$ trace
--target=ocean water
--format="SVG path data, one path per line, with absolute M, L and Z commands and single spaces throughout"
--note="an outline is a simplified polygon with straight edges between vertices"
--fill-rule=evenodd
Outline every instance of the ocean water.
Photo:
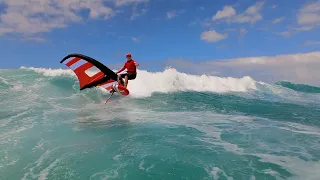
M 76 77 L 71 70 L 32 68 L 23 67 L 15 70 L 0 70 L 0 180 L 35 179 L 44 180 L 63 179 L 80 180 L 121 179 L 140 180 L 145 179 L 178 180 L 207 180 L 211 179 L 242 180 L 288 179 L 315 180 L 320 179 L 320 98 L 319 87 L 283 82 L 272 84 L 257 81 L 249 77 L 238 78 L 188 75 L 169 68 L 162 72 L 138 71 L 137 80 L 129 82 L 130 96 L 124 97 L 115 94 L 108 103 L 104 103 L 109 94 L 97 88 L 81 91 Z

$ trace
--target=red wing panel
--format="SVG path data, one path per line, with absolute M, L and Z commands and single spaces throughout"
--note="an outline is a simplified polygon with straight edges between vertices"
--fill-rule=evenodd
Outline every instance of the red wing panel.
M 112 80 L 110 80 L 108 81 L 98 85 L 99 86 L 103 87 L 105 89 L 110 92 L 111 92 L 112 88 L 113 85 L 117 85 L 118 83 L 119 82 Z
M 113 80 L 110 80 L 106 82 L 98 85 L 99 86 L 103 87 L 105 89 L 110 92 L 111 92 L 112 88 L 113 85 L 116 91 L 117 92 L 124 96 L 127 96 L 129 93 L 128 89 L 123 86 L 118 84 L 118 82 Z
M 77 76 L 80 84 L 80 88 L 82 88 L 86 85 L 94 81 L 96 81 L 104 77 L 104 73 L 100 71 L 92 73 L 94 74 L 90 76 L 86 73 L 86 71 L 94 66 L 93 64 L 85 60 L 78 57 L 69 57 L 71 58 L 67 59 L 62 63 L 64 64 L 74 71 L 74 72 Z

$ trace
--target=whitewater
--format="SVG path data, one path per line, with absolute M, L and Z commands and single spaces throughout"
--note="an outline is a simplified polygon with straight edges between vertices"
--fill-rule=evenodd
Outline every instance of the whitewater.
M 97 88 L 80 91 L 77 78 L 70 69 L 53 69 L 26 67 L 18 69 L 0 69 L 0 179 L 8 180 L 19 179 L 73 179 L 85 180 L 106 179 L 196 179 L 226 179 L 230 180 L 246 179 L 250 180 L 271 179 L 292 179 L 315 180 L 320 178 L 320 87 L 281 81 L 274 83 L 261 82 L 247 76 L 241 78 L 186 74 L 170 68 L 157 72 L 139 70 L 137 79 L 129 82 L 130 95 L 126 97 L 115 95 L 108 103 L 104 104 L 109 93 Z

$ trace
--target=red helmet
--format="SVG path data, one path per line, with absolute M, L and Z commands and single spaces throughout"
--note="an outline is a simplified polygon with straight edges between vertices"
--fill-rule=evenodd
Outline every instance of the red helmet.
M 131 53 L 127 53 L 126 56 L 127 57 L 131 57 Z

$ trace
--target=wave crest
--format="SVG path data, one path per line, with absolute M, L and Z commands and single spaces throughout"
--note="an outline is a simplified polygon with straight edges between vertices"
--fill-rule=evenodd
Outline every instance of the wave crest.
M 235 91 L 240 92 L 245 92 L 251 89 L 257 89 L 255 80 L 248 76 L 241 78 L 226 77 L 222 77 L 203 75 L 192 75 L 185 73 L 179 72 L 173 68 L 168 68 L 161 72 L 151 72 L 144 70 L 138 70 L 138 74 L 136 79 L 128 82 L 128 88 L 132 96 L 151 96 L 155 92 L 167 93 L 171 92 L 182 91 L 188 91 L 211 92 L 221 92 L 219 93 Z M 69 69 L 52 69 L 28 67 L 22 67 L 19 69 L 32 70 L 45 76 L 75 76 L 74 72 Z
M 161 72 L 150 72 L 143 70 L 138 71 L 138 74 L 136 80 L 129 82 L 128 87 L 133 95 L 150 96 L 154 92 L 160 92 L 164 93 L 180 91 L 216 92 L 227 92 L 234 91 L 245 92 L 250 89 L 256 89 L 256 81 L 250 77 L 246 76 L 242 78 L 222 77 L 211 76 L 205 75 L 192 75 L 180 72 L 173 68 L 168 68 Z
M 281 81 L 276 83 L 274 84 L 276 84 L 286 88 L 288 88 L 296 91 L 308 93 L 320 93 L 320 87 L 318 87 L 302 84 L 296 84 L 286 81 Z

